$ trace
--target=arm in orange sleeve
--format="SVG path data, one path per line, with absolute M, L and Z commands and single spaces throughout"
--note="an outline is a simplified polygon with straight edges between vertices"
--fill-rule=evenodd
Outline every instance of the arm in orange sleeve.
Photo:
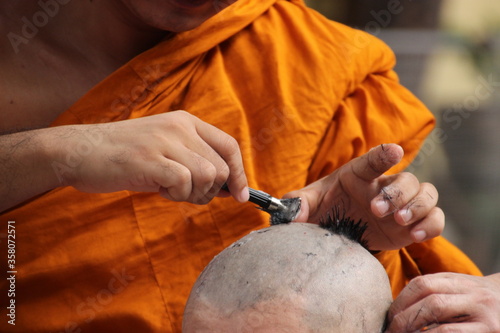
M 392 70 L 380 73 L 370 74 L 342 101 L 333 118 L 310 169 L 308 182 L 311 182 L 327 175 L 352 159 L 364 153 L 373 147 L 383 143 L 394 142 L 402 146 L 405 151 L 404 160 L 388 172 L 395 173 L 402 171 L 414 159 L 426 137 L 432 130 L 435 122 L 434 118 L 427 108 L 405 88 L 399 84 L 396 74 Z M 390 278 L 394 297 L 398 294 L 411 279 L 419 275 L 440 272 L 454 272 L 475 275 L 481 275 L 480 271 L 468 257 L 452 244 L 441 236 L 422 243 L 414 244 L 400 250 L 384 251 L 375 256 L 383 264 Z M 343 124 L 341 129 L 338 124 Z
M 352 159 L 365 153 L 371 148 L 384 143 L 396 143 L 403 147 L 405 154 L 402 161 L 388 172 L 395 173 L 402 171 L 415 157 L 426 136 L 433 130 L 435 119 L 428 109 L 410 92 L 399 84 L 397 76 L 392 70 L 380 73 L 369 74 L 361 84 L 341 102 L 323 139 L 310 169 L 308 183 L 327 175 Z

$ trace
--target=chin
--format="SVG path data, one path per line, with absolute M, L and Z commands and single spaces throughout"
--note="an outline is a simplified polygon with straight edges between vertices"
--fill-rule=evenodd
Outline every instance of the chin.
M 171 8 L 160 11 L 158 10 L 151 14 L 152 23 L 155 27 L 165 31 L 176 32 L 176 33 L 195 29 L 208 19 L 215 15 L 223 9 L 236 1 L 237 0 L 168 0 L 168 5 L 164 7 L 169 7 Z M 163 15 L 158 13 L 166 13 Z
M 198 18 L 187 18 L 184 20 L 177 20 L 168 22 L 168 24 L 159 24 L 159 28 L 162 30 L 171 32 L 178 33 L 195 29 L 212 16 L 213 16 L 213 14 L 211 15 L 207 15 L 206 17 L 202 18 L 196 17 Z
M 137 22 L 141 25 L 157 30 L 167 31 L 176 33 L 191 30 L 199 26 L 205 21 L 238 0 L 120 0 L 128 9 L 130 14 L 130 19 Z

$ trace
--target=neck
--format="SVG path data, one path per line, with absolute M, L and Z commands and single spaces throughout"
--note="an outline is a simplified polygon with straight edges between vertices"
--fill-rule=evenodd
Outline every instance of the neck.
M 44 48 L 48 48 L 64 52 L 73 56 L 80 56 L 92 64 L 97 61 L 116 66 L 121 65 L 140 53 L 150 48 L 160 41 L 167 33 L 147 27 L 137 20 L 120 1 L 114 0 L 101 1 L 83 0 L 57 0 L 43 1 L 20 0 L 0 2 L 1 29 L 10 34 L 9 39 L 10 43 L 16 53 L 28 49 Z

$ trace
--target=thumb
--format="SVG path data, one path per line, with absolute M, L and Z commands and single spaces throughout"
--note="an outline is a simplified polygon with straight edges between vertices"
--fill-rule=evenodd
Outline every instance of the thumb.
M 360 184 L 359 180 L 363 181 L 370 182 L 381 176 L 392 167 L 400 162 L 404 154 L 403 150 L 398 144 L 383 144 L 371 149 L 371 150 L 363 155 L 352 160 L 345 165 L 338 169 L 339 173 L 335 172 L 317 181 L 312 183 L 301 189 L 285 194 L 283 198 L 300 197 L 302 198 L 301 210 L 294 221 L 299 222 L 311 221 L 317 219 L 321 212 L 319 208 L 325 198 L 325 194 L 334 187 L 340 176 L 347 183 Z
M 383 174 L 391 168 L 400 162 L 404 154 L 402 147 L 396 144 L 382 144 L 373 148 L 365 154 L 351 161 L 351 169 L 353 174 L 363 180 L 368 181 L 374 180 Z

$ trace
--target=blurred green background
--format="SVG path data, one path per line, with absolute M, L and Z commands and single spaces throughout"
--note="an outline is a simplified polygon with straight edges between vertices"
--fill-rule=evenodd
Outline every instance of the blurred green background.
M 439 204 L 446 213 L 446 226 L 444 235 L 470 256 L 486 274 L 500 271 L 500 39 L 500 1 L 493 0 L 307 0 L 307 4 L 331 19 L 374 34 L 391 46 L 397 57 L 396 69 L 402 83 L 423 101 L 435 115 L 438 121 L 437 127 L 425 143 L 420 154 L 408 170 L 414 173 L 423 181 L 432 182 L 441 194 Z

